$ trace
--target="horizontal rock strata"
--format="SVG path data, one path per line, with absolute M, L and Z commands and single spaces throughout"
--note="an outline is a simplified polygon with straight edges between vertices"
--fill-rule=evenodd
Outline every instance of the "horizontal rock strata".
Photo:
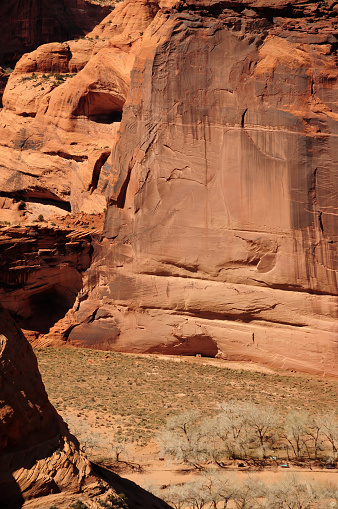
M 90 265 L 92 248 L 91 243 L 95 230 L 86 231 L 82 229 L 74 230 L 38 225 L 27 227 L 8 227 L 2 229 L 0 237 L 0 301 L 16 318 L 18 324 L 27 331 L 31 339 L 48 333 L 50 329 L 56 322 L 64 317 L 68 310 L 72 307 L 83 287 L 83 273 Z
M 338 346 L 337 323 L 337 150 L 338 122 L 337 18 L 335 4 L 308 2 L 272 2 L 235 1 L 231 2 L 190 2 L 164 5 L 146 31 L 131 74 L 131 84 L 114 153 L 108 193 L 109 203 L 105 225 L 106 238 L 95 250 L 93 264 L 88 274 L 89 300 L 79 305 L 77 324 L 68 336 L 71 344 L 140 352 L 157 352 L 214 355 L 235 359 L 250 359 L 276 366 L 337 375 Z
M 0 150 L 0 222 L 21 215 L 25 219 L 58 212 L 102 212 L 108 198 L 104 237 L 95 243 L 91 267 L 86 273 L 80 298 L 44 341 L 61 340 L 76 345 L 127 351 L 210 355 L 235 359 L 250 359 L 276 366 L 337 375 L 338 336 L 337 323 L 337 192 L 338 80 L 337 57 L 338 40 L 337 3 L 300 0 L 290 1 L 240 0 L 224 1 L 124 0 L 83 40 L 48 44 L 23 57 L 11 75 L 4 94 L 0 125 L 2 135 Z

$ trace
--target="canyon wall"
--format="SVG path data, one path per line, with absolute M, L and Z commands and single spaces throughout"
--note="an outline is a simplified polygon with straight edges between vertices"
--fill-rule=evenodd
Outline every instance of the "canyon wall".
M 78 324 L 70 333 L 69 340 L 74 345 L 104 347 L 123 351 L 210 355 L 234 359 L 249 359 L 277 366 L 337 375 L 338 346 L 337 323 L 337 137 L 338 133 L 337 4 L 308 2 L 269 2 L 254 1 L 211 2 L 178 2 L 174 8 L 165 4 L 145 33 L 131 75 L 131 83 L 113 156 L 109 187 L 104 240 L 97 246 L 88 276 L 89 299 L 80 304 Z M 85 313 L 96 318 L 89 323 L 80 323 Z
M 50 336 L 74 345 L 138 352 L 159 352 L 254 360 L 275 366 L 337 375 L 338 338 L 337 317 L 337 162 L 338 109 L 337 24 L 338 2 L 243 0 L 220 1 L 124 0 L 83 40 L 47 44 L 22 57 L 11 75 L 3 97 L 3 109 L 0 114 L 1 221 L 27 221 L 43 215 L 106 211 L 104 235 L 94 241 L 91 267 L 81 276 L 81 297 Z
M 25 53 L 33 50 L 38 46 L 45 43 L 55 41 L 61 42 L 77 36 L 81 36 L 92 30 L 110 11 L 109 6 L 98 5 L 88 0 L 54 0 L 50 2 L 43 0 L 26 0 L 22 2 L 18 0 L 9 0 L 0 4 L 0 16 L 5 25 L 5 29 L 0 32 L 0 64 L 11 64 L 19 59 Z

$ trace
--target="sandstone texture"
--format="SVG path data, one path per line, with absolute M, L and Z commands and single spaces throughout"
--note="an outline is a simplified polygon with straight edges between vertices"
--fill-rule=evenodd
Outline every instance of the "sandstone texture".
M 74 229 L 49 227 L 42 224 L 29 227 L 9 227 L 2 230 L 0 238 L 0 303 L 15 316 L 18 324 L 26 330 L 30 339 L 49 333 L 52 326 L 61 319 L 74 304 L 83 287 L 82 274 L 90 265 L 92 248 L 91 243 L 95 230 Z
M 96 482 L 96 476 L 92 473 L 89 462 L 81 452 L 76 439 L 69 434 L 67 427 L 50 403 L 46 393 L 39 373 L 36 359 L 31 347 L 6 310 L 1 307 L 0 312 L 0 465 L 0 507 L 9 508 L 21 507 L 24 499 L 33 498 L 50 493 L 56 493 L 66 490 L 77 492 L 89 482 Z
M 54 0 L 50 2 L 43 0 L 26 0 L 22 2 L 18 0 L 9 0 L 0 4 L 0 16 L 5 26 L 0 35 L 0 63 L 9 64 L 18 60 L 25 52 L 34 50 L 38 46 L 47 42 L 67 40 L 75 36 L 80 36 L 89 32 L 110 12 L 109 5 L 98 5 L 88 0 Z M 112 0 L 111 5 L 115 5 Z
M 120 4 L 90 33 L 85 38 L 69 41 L 44 44 L 32 52 L 24 55 L 9 78 L 3 97 L 3 108 L 0 112 L 0 196 L 11 199 L 15 203 L 20 203 L 25 212 L 21 220 L 32 221 L 41 214 L 45 217 L 71 212 L 101 213 L 106 207 L 105 192 L 111 165 L 108 161 L 120 122 L 130 83 L 130 75 L 143 33 L 154 17 L 158 7 L 151 2 L 127 2 Z M 4 207 L 0 210 L 0 221 L 8 221 L 8 208 Z
M 277 367 L 337 375 L 338 346 L 337 251 L 338 21 L 338 2 L 245 0 L 222 1 L 124 0 L 83 39 L 46 44 L 23 56 L 11 75 L 2 98 L 0 154 L 0 221 L 28 222 L 41 214 L 49 218 L 56 213 L 102 212 L 107 206 L 104 235 L 92 242 L 92 264 L 75 287 L 73 308 L 53 326 L 49 325 L 50 335 L 35 338 L 43 344 L 58 340 L 75 345 L 124 351 L 198 354 L 262 362 Z M 35 274 L 28 286 L 33 289 Z
M 67 337 L 71 344 L 128 351 L 197 354 L 259 361 L 275 366 L 337 375 L 338 345 L 337 314 L 337 138 L 338 132 L 337 3 L 296 2 L 238 1 L 228 2 L 215 1 L 164 3 L 145 33 L 131 75 L 131 83 L 112 160 L 104 238 L 95 248 L 92 267 L 88 272 L 88 300 L 81 302 L 75 314 L 76 324 Z

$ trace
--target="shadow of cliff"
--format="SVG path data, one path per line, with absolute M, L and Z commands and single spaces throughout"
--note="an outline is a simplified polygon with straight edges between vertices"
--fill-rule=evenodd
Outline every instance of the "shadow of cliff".
M 4 473 L 2 470 L 0 473 L 0 509 L 21 509 L 24 501 L 20 488 L 11 473 Z
M 126 496 L 129 509 L 137 509 L 141 508 L 154 509 L 172 509 L 172 506 L 170 506 L 165 502 L 128 479 L 123 478 L 111 471 L 95 463 L 91 463 L 93 471 L 114 488 L 117 494 L 123 494 Z

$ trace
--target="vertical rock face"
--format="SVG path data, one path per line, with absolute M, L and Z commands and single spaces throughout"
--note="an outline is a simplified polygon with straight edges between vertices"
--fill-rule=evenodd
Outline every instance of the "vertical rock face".
M 31 347 L 8 313 L 1 307 L 0 312 L 0 481 L 0 506 L 6 508 L 20 508 L 24 499 L 67 490 L 76 492 L 89 481 L 95 478 L 91 471 L 89 463 L 79 450 L 77 440 L 70 435 L 66 426 L 49 401 L 38 370 L 37 362 Z
M 88 276 L 90 295 L 99 310 L 91 324 L 74 327 L 69 338 L 75 344 L 97 344 L 105 347 L 136 351 L 201 354 L 258 360 L 275 365 L 337 374 L 338 347 L 337 326 L 337 151 L 338 119 L 337 21 L 335 4 L 300 3 L 245 1 L 228 2 L 212 1 L 177 3 L 175 9 L 165 4 L 145 33 L 131 76 L 131 84 L 115 150 L 108 193 L 109 203 L 106 218 L 106 238 L 96 250 L 96 260 Z

